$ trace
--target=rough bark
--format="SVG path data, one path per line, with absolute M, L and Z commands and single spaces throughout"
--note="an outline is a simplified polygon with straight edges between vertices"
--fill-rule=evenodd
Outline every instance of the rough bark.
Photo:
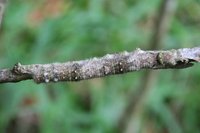
M 103 57 L 99 58 L 94 58 L 86 60 L 78 61 L 74 61 L 63 63 L 41 64 L 26 65 L 22 65 L 19 63 L 15 64 L 12 69 L 6 69 L 0 70 L 0 83 L 13 82 L 18 82 L 23 80 L 32 79 L 37 83 L 65 81 L 77 81 L 107 76 L 110 75 L 119 74 L 146 69 L 178 69 L 190 67 L 193 65 L 193 62 L 200 62 L 200 47 L 196 47 L 194 48 L 186 48 L 174 50 L 158 51 L 144 51 L 140 49 L 136 49 L 135 51 L 131 52 L 124 52 L 116 54 L 108 54 Z

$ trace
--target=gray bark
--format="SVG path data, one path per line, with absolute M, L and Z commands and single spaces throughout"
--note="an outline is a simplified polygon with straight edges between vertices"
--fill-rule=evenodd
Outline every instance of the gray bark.
M 193 65 L 193 62 L 200 62 L 200 47 L 196 47 L 194 48 L 186 48 L 174 50 L 158 51 L 144 51 L 140 49 L 136 49 L 135 51 L 131 52 L 124 52 L 116 54 L 108 54 L 100 58 L 94 58 L 86 60 L 78 61 L 74 61 L 63 63 L 41 64 L 26 65 L 22 65 L 19 63 L 15 64 L 12 69 L 6 69 L 0 70 L 0 83 L 11 82 L 18 82 L 23 80 L 32 79 L 37 83 L 65 81 L 77 81 L 95 78 L 102 77 L 110 75 L 119 74 L 146 69 L 178 69 L 190 67 Z

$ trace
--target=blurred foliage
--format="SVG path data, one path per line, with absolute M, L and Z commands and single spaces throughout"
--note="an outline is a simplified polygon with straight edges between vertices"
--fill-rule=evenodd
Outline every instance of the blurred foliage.
M 96 56 L 102 56 L 107 53 L 113 53 L 126 50 L 131 51 L 138 47 L 143 49 L 148 48 L 154 29 L 154 23 L 161 0 L 124 0 L 122 1 L 110 0 L 30 0 L 15 0 L 9 2 L 6 9 L 0 35 L 0 68 L 12 67 L 15 63 L 19 61 L 24 64 L 62 62 L 73 60 L 80 60 Z M 36 84 L 31 81 L 25 81 L 18 83 L 0 84 L 0 132 L 8 132 L 14 129 L 16 133 L 26 129 L 33 128 L 31 132 L 53 133 L 57 132 L 62 133 L 70 132 L 77 133 L 110 133 L 115 132 L 120 117 L 127 103 L 127 97 L 130 92 L 137 91 L 139 84 L 145 84 L 141 77 L 145 73 L 141 71 L 133 73 L 73 83 L 67 82 L 44 84 Z M 161 70 L 155 89 L 154 87 L 147 99 L 146 115 L 144 120 L 154 124 L 155 131 L 160 132 L 167 131 L 171 133 L 179 133 L 183 132 L 188 133 L 196 133 L 200 131 L 199 123 L 200 125 L 199 113 L 200 109 L 199 84 L 200 71 L 197 65 L 191 68 L 182 70 Z M 197 46 L 200 41 L 200 0 L 181 0 L 179 4 L 178 8 L 170 29 L 163 43 L 163 49 Z

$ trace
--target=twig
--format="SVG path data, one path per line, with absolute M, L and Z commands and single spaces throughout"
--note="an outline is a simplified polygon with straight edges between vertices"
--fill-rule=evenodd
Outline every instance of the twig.
M 5 3 L 6 5 L 7 0 L 0 0 L 0 26 L 2 21 L 5 8 Z
M 158 12 L 159 12 L 158 17 L 156 20 L 155 25 L 155 29 L 154 33 L 152 37 L 151 43 L 150 45 L 151 49 L 159 49 L 162 45 L 164 38 L 168 31 L 170 27 L 170 25 L 175 13 L 177 5 L 177 0 L 163 0 L 161 4 L 160 8 Z
M 141 85 L 136 93 L 135 92 L 131 93 L 130 93 L 128 105 L 125 111 L 119 124 L 122 125 L 122 131 L 119 132 L 122 132 L 128 133 L 133 132 L 138 132 L 141 128 L 141 119 L 143 115 L 145 102 L 145 98 L 148 96 L 156 81 L 157 80 L 158 72 L 147 71 L 144 75 L 143 79 L 142 80 Z M 150 43 L 150 49 L 159 49 L 162 47 L 164 38 L 168 31 L 170 27 L 170 25 L 175 13 L 177 5 L 177 0 L 163 0 L 161 3 L 160 8 L 158 11 L 158 16 L 155 22 L 155 27 L 151 42 Z
M 32 79 L 37 83 L 49 82 L 68 81 L 77 81 L 106 76 L 110 75 L 119 74 L 136 71 L 143 69 L 177 69 L 190 67 L 194 64 L 192 62 L 200 62 L 200 47 L 196 47 L 194 48 L 185 48 L 176 50 L 156 51 L 145 51 L 138 49 L 130 53 L 126 51 L 118 54 L 108 54 L 103 57 L 99 58 L 94 58 L 86 60 L 79 61 L 75 61 L 63 63 L 41 64 L 26 65 L 22 65 L 18 63 L 11 69 L 6 69 L 0 70 L 0 83 L 13 82 L 18 82 L 23 80 Z

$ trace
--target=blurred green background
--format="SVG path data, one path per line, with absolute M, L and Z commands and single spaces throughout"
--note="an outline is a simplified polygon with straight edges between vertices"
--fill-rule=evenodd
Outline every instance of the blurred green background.
M 152 87 L 148 89 L 148 94 L 139 87 L 143 84 L 147 84 L 143 77 L 147 71 L 142 71 L 96 79 L 89 80 L 78 82 L 64 82 L 44 84 L 36 84 L 30 80 L 17 83 L 8 83 L 0 85 L 0 133 L 7 133 L 105 133 L 126 132 L 127 125 L 138 126 L 141 133 L 200 133 L 200 95 L 200 89 L 199 84 L 200 72 L 199 65 L 197 63 L 194 67 L 182 70 L 159 70 L 156 81 Z M 148 49 L 154 32 L 154 28 L 155 20 L 158 14 L 162 0 L 53 0 L 10 0 L 7 5 L 0 33 L 0 68 L 10 68 L 17 62 L 24 64 L 63 62 L 71 60 L 80 60 L 93 57 L 100 57 L 108 53 L 114 53 L 126 50 L 131 51 L 137 48 Z M 175 14 L 170 24 L 169 29 L 162 42 L 162 49 L 167 49 L 198 46 L 200 42 L 200 0 L 179 0 Z M 123 122 L 124 114 L 131 118 L 138 106 L 137 105 L 144 99 L 145 101 L 140 108 L 143 112 L 136 120 Z M 134 97 L 134 94 L 140 97 L 132 105 L 134 109 L 126 112 L 130 97 Z M 125 123 L 123 127 L 118 123 Z M 139 123 L 139 125 L 133 123 Z

